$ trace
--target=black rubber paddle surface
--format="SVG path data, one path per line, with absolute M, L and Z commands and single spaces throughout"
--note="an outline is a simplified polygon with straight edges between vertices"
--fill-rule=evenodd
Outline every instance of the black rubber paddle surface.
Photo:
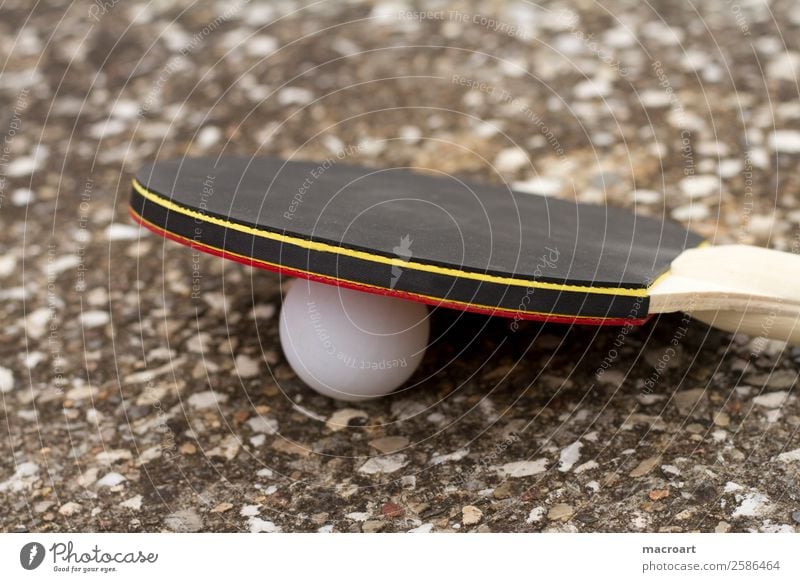
M 673 222 L 638 216 L 626 210 L 510 191 L 507 187 L 464 181 L 452 176 L 424 174 L 404 169 L 363 168 L 335 162 L 290 162 L 273 158 L 191 158 L 161 162 L 142 168 L 135 179 L 131 206 L 134 217 L 161 234 L 217 254 L 298 275 L 458 308 L 529 318 L 567 318 L 596 324 L 646 318 L 648 287 L 684 249 L 700 245 L 702 238 Z

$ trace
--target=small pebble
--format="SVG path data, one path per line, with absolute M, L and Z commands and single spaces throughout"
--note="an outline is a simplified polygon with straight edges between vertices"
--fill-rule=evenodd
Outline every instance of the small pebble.
M 785 391 L 778 391 L 774 392 L 766 393 L 754 398 L 753 402 L 757 405 L 767 408 L 778 408 L 784 405 L 787 401 L 789 397 L 789 392 Z
M 66 502 L 59 508 L 58 513 L 61 515 L 68 517 L 72 516 L 78 513 L 82 510 L 82 506 L 75 502 Z
M 637 478 L 643 476 L 647 474 L 655 468 L 659 464 L 661 460 L 661 456 L 655 456 L 644 460 L 640 462 L 638 466 L 632 470 L 629 474 L 630 477 Z
M 580 458 L 580 451 L 583 445 L 580 441 L 576 441 L 562 450 L 560 454 L 559 471 L 567 473 Z
M 402 518 L 405 514 L 405 510 L 400 505 L 393 503 L 385 503 L 381 509 L 381 514 L 390 519 Z
M 198 147 L 205 150 L 218 143 L 222 137 L 222 132 L 218 127 L 212 126 L 205 126 L 198 133 L 195 141 Z M 251 43 L 252 39 L 247 43 L 248 47 Z
M 247 422 L 248 425 L 253 432 L 258 433 L 263 433 L 269 435 L 275 435 L 278 431 L 278 422 L 274 419 L 259 415 L 251 418 Z
M 530 524 L 535 523 L 541 521 L 544 516 L 546 512 L 545 508 L 540 506 L 541 507 L 536 507 L 532 509 L 526 519 L 526 523 Z
M 119 503 L 119 506 L 137 511 L 141 510 L 143 500 L 142 495 L 137 495 Z
M 653 501 L 658 501 L 667 498 L 670 494 L 669 489 L 656 489 L 649 492 L 648 497 Z
M 164 523 L 167 528 L 174 532 L 183 533 L 191 533 L 200 531 L 203 526 L 203 522 L 200 516 L 192 509 L 183 509 L 170 514 L 164 518 Z
M 109 322 L 110 318 L 109 313 L 102 311 L 94 310 L 92 311 L 87 311 L 81 314 L 80 320 L 84 328 L 89 329 L 102 326 Z
M 0 366 L 0 393 L 9 393 L 14 387 L 14 380 L 13 373 L 8 369 Z
M 110 472 L 105 475 L 97 481 L 97 485 L 103 487 L 113 487 L 118 485 L 122 483 L 128 479 L 119 473 L 115 472 Z
M 728 414 L 724 412 L 716 412 L 713 417 L 713 421 L 716 426 L 725 427 L 730 426 L 730 418 Z
M 548 519 L 552 521 L 565 521 L 571 518 L 575 512 L 571 505 L 564 503 L 558 503 L 551 507 L 547 514 Z
M 474 525 L 480 522 L 482 518 L 483 513 L 480 509 L 476 507 L 471 505 L 467 505 L 462 508 L 462 522 L 464 526 Z
M 502 150 L 495 159 L 494 164 L 497 170 L 504 173 L 514 173 L 526 167 L 530 166 L 530 161 L 526 152 L 519 148 L 513 147 Z
M 188 398 L 188 403 L 191 407 L 196 409 L 217 408 L 220 404 L 224 404 L 228 399 L 228 395 L 214 391 L 208 390 L 210 391 L 204 391 L 193 394 Z
M 373 457 L 363 464 L 358 470 L 359 473 L 370 475 L 379 474 L 391 474 L 406 466 L 409 462 L 404 454 L 392 454 L 380 457 Z
M 768 144 L 774 152 L 787 154 L 796 154 L 800 153 L 800 131 L 796 130 L 778 130 L 769 135 Z
M 148 232 L 146 229 L 136 226 L 118 223 L 112 223 L 106 228 L 105 233 L 107 240 L 112 241 L 134 241 L 148 236 Z
M 408 446 L 409 442 L 408 438 L 401 436 L 388 436 L 370 441 L 369 445 L 379 451 L 386 454 L 393 453 L 403 449 Z
M 35 199 L 35 194 L 32 190 L 25 188 L 21 188 L 13 191 L 11 195 L 11 202 L 16 206 L 25 206 L 31 204 Z
M 688 197 L 692 199 L 709 196 L 719 191 L 719 177 L 712 175 L 697 175 L 684 178 L 679 184 L 681 191 Z
M 520 478 L 538 474 L 546 471 L 548 460 L 543 458 L 532 461 L 518 461 L 505 464 L 498 469 L 498 473 L 502 476 L 513 478 Z

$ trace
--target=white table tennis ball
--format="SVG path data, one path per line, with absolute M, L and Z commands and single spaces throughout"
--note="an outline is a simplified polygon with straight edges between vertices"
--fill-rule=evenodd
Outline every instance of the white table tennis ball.
M 321 394 L 340 400 L 357 401 L 386 395 L 401 386 L 413 373 L 422 359 L 428 342 L 430 331 L 427 308 L 423 305 L 409 301 L 297 279 L 286 292 L 280 316 L 280 339 L 284 353 L 291 367 L 306 384 Z

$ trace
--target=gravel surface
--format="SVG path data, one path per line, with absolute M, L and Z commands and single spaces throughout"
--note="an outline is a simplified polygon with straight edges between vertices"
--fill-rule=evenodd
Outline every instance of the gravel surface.
M 437 310 L 433 317 L 434 343 L 408 389 L 369 403 L 341 404 L 316 395 L 298 381 L 279 349 L 277 319 L 284 281 L 275 275 L 193 252 L 135 228 L 127 214 L 130 177 L 148 159 L 222 152 L 434 169 L 550 195 L 633 208 L 642 214 L 673 217 L 717 242 L 741 242 L 800 252 L 800 6 L 792 0 L 761 2 L 521 2 L 429 3 L 324 1 L 305 9 L 300 2 L 83 2 L 62 6 L 11 0 L 0 7 L 0 175 L 0 417 L 0 529 L 7 531 L 719 531 L 800 531 L 800 403 L 796 395 L 800 350 L 782 344 L 719 332 L 676 314 L 637 329 L 542 326 Z

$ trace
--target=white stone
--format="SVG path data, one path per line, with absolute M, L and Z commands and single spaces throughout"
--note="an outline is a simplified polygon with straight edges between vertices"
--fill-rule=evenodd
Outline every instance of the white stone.
M 730 481 L 728 482 L 727 482 L 724 488 L 724 492 L 726 493 L 730 493 L 742 490 L 743 488 L 740 484 Z
M 766 78 L 797 82 L 800 77 L 800 54 L 793 52 L 783 52 L 770 59 L 766 67 Z
M 590 460 L 575 468 L 574 473 L 579 474 L 596 468 L 600 465 L 594 460 Z
M 656 89 L 651 89 L 640 92 L 639 97 L 640 101 L 645 107 L 652 108 L 657 108 L 669 106 L 671 99 L 670 94 L 665 91 Z
M 122 133 L 127 127 L 127 123 L 123 120 L 119 118 L 110 118 L 110 119 L 93 124 L 89 129 L 88 133 L 91 138 L 99 140 Z
M 72 388 L 66 392 L 65 397 L 70 400 L 85 400 L 93 398 L 98 392 L 98 388 L 87 384 L 82 384 Z
M 743 161 L 738 159 L 724 159 L 719 162 L 718 170 L 719 176 L 726 179 L 734 177 L 742 171 L 744 167 Z
M 17 465 L 14 473 L 6 480 L 0 483 L 0 492 L 10 491 L 13 492 L 19 492 L 29 488 L 37 477 L 39 472 L 39 466 L 31 462 L 24 462 Z
M 105 236 L 110 241 L 126 241 L 137 240 L 150 235 L 146 229 L 136 226 L 119 223 L 111 223 L 105 230 Z
M 61 515 L 69 517 L 74 515 L 82 510 L 82 506 L 75 502 L 66 502 L 59 508 L 58 513 Z
M 228 398 L 227 394 L 217 392 L 212 390 L 208 390 L 192 394 L 188 399 L 188 404 L 195 409 L 204 409 L 213 407 L 217 407 L 221 404 L 227 402 Z
M 294 105 L 305 105 L 309 103 L 313 100 L 313 93 L 308 89 L 297 87 L 284 87 L 278 94 L 278 101 L 281 106 Z
M 546 458 L 542 458 L 532 461 L 518 461 L 504 464 L 497 469 L 500 476 L 512 478 L 516 478 L 529 476 L 539 474 L 546 470 L 548 462 Z
M 88 329 L 102 326 L 108 323 L 110 319 L 108 312 L 97 310 L 90 310 L 92 311 L 87 311 L 81 314 L 80 320 L 84 328 Z
M 198 133 L 195 141 L 198 147 L 202 149 L 210 148 L 219 142 L 223 135 L 221 129 L 215 126 L 204 126 Z
M 621 24 L 613 28 L 608 29 L 605 33 L 603 39 L 605 44 L 612 47 L 621 48 L 631 47 L 638 44 L 638 39 L 634 32 L 629 28 L 622 24 Z
M 546 511 L 544 507 L 539 506 L 532 509 L 529 514 L 525 521 L 528 524 L 539 522 L 543 518 L 546 513 Z
M 251 430 L 256 433 L 262 433 L 270 435 L 276 434 L 278 431 L 278 421 L 261 415 L 250 418 L 247 423 Z
M 638 189 L 633 192 L 634 201 L 637 203 L 646 204 L 652 204 L 661 201 L 663 197 L 661 193 L 657 191 L 653 190 L 642 189 Z
M 27 205 L 31 203 L 35 200 L 35 194 L 32 190 L 25 188 L 20 188 L 13 191 L 11 195 L 11 202 L 16 206 L 23 206 Z
M 277 50 L 279 46 L 278 40 L 271 36 L 265 35 L 260 35 L 248 38 L 244 45 L 246 53 L 252 56 L 261 57 L 268 56 Z
M 264 320 L 272 318 L 277 310 L 273 304 L 256 304 L 252 309 L 248 315 L 253 319 L 260 319 Z
M 19 177 L 28 176 L 35 172 L 39 168 L 40 164 L 38 159 L 31 156 L 17 157 L 11 162 L 8 165 L 6 169 L 6 175 L 10 177 Z
M 371 475 L 374 474 L 388 474 L 393 473 L 406 466 L 409 462 L 404 454 L 391 454 L 383 456 L 371 458 L 358 469 L 359 473 Z
M 141 509 L 143 500 L 142 495 L 137 495 L 118 504 L 120 505 L 118 506 L 138 511 Z
M 585 80 L 576 84 L 573 89 L 573 92 L 576 98 L 581 99 L 590 99 L 600 97 L 605 97 L 611 94 L 612 85 L 606 79 L 594 79 L 592 80 Z
M 238 354 L 235 359 L 235 367 L 238 374 L 241 378 L 253 378 L 260 375 L 259 361 L 245 354 Z
M 208 457 L 222 457 L 231 460 L 235 459 L 239 452 L 241 447 L 241 442 L 235 434 L 231 434 L 226 437 L 216 446 L 206 452 Z
M 422 130 L 418 127 L 408 125 L 410 126 L 404 126 L 399 130 L 398 135 L 406 141 L 406 143 L 413 144 L 418 142 L 422 138 L 423 134 Z
M 787 463 L 798 461 L 800 461 L 800 448 L 782 453 L 776 457 L 777 460 L 782 462 Z
M 742 517 L 754 517 L 763 515 L 771 509 L 770 499 L 764 494 L 759 492 L 754 492 L 744 495 L 739 505 L 732 514 L 733 518 Z
M 97 481 L 97 485 L 103 487 L 113 487 L 122 483 L 128 479 L 119 473 L 115 472 L 110 472 L 105 475 Z
M 112 116 L 117 118 L 131 120 L 135 119 L 138 115 L 140 110 L 140 105 L 138 102 L 131 100 L 124 100 L 120 99 L 115 103 L 111 112 Z
M 719 191 L 719 177 L 712 175 L 697 175 L 684 178 L 680 183 L 680 190 L 688 197 L 693 199 L 711 195 Z
M 558 468 L 560 472 L 568 472 L 580 458 L 580 451 L 583 445 L 579 440 L 562 449 L 560 456 Z
M 445 454 L 434 454 L 432 458 L 430 459 L 429 464 L 433 465 L 437 465 L 449 462 L 455 461 L 459 461 L 465 457 L 466 457 L 470 450 L 466 448 L 461 448 L 451 453 Z
M 161 445 L 155 445 L 144 450 L 138 457 L 136 463 L 138 467 L 156 459 L 160 458 L 162 454 L 162 449 Z
M 755 167 L 763 169 L 767 169 L 771 166 L 771 161 L 765 148 L 761 147 L 753 147 L 748 153 L 751 164 Z
M 11 391 L 14 387 L 14 380 L 13 373 L 8 369 L 4 367 L 0 366 L 0 393 L 7 393 Z
M 765 393 L 753 399 L 753 402 L 758 405 L 768 408 L 780 408 L 787 400 L 790 394 L 786 391 L 777 391 L 773 392 Z
M 230 311 L 232 298 L 228 294 L 220 292 L 207 292 L 202 295 L 203 300 L 214 310 L 226 313 Z
M 57 275 L 63 272 L 73 268 L 80 264 L 80 259 L 77 255 L 73 255 L 64 255 L 53 260 L 47 263 L 45 270 L 48 275 L 51 276 Z
M 709 217 L 709 210 L 705 205 L 699 204 L 688 204 L 690 205 L 685 205 L 675 208 L 671 213 L 671 217 L 675 220 L 685 222 L 696 220 L 703 220 Z
M 512 173 L 530 166 L 528 154 L 518 147 L 511 147 L 500 151 L 496 157 L 494 163 L 497 170 L 504 173 Z
M 770 134 L 768 138 L 768 144 L 772 150 L 778 153 L 791 154 L 795 154 L 800 153 L 800 131 L 796 130 L 779 130 Z
M 248 519 L 249 528 L 251 533 L 276 533 L 281 532 L 281 528 L 272 522 L 258 517 L 252 517 Z
M 17 259 L 13 254 L 8 253 L 0 256 L 0 277 L 6 277 L 10 275 L 15 272 L 17 264 Z

